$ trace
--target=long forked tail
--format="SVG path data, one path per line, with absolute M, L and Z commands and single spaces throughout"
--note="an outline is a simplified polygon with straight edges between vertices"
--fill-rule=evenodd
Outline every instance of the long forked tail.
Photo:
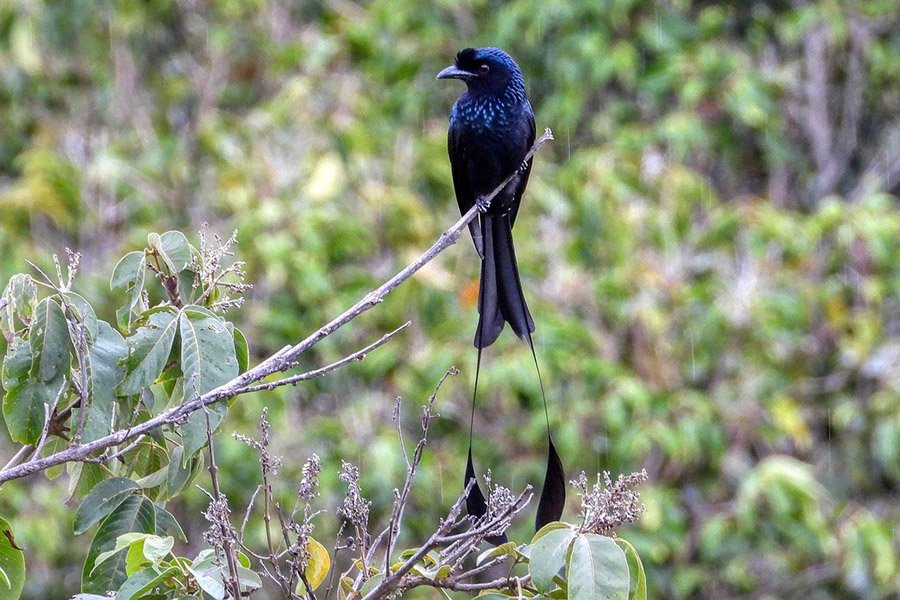
M 535 520 L 535 531 L 549 523 L 560 519 L 565 502 L 565 477 L 563 467 L 550 433 L 549 418 L 545 391 L 531 334 L 536 329 L 527 307 L 519 278 L 512 238 L 509 216 L 502 217 L 483 215 L 484 248 L 478 304 L 480 316 L 475 341 L 478 353 L 470 421 L 469 444 L 465 477 L 465 486 L 472 479 L 476 480 L 467 499 L 467 510 L 470 515 L 480 517 L 487 513 L 487 502 L 477 482 L 472 455 L 472 433 L 482 350 L 496 340 L 503 328 L 505 321 L 509 323 L 517 336 L 529 343 L 540 385 L 547 429 L 548 449 L 546 473 Z M 497 546 L 506 541 L 506 535 L 485 538 L 489 542 Z
M 526 340 L 535 329 L 534 323 L 527 307 L 519 277 L 513 242 L 509 215 L 499 216 L 486 214 L 482 216 L 483 245 L 484 251 L 479 292 L 479 321 L 474 343 L 477 348 L 487 347 L 495 341 L 504 327 L 504 323 L 509 323 L 515 334 L 521 339 Z

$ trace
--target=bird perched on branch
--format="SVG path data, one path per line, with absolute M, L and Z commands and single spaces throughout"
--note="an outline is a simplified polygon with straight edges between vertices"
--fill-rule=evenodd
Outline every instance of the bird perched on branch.
M 454 187 L 460 210 L 463 215 L 477 204 L 482 214 L 469 225 L 476 249 L 482 260 L 478 304 L 479 320 L 474 341 L 478 354 L 475 388 L 476 393 L 482 350 L 496 340 L 507 322 L 518 337 L 529 342 L 537 369 L 537 360 L 531 335 L 536 327 L 526 304 L 517 267 L 512 235 L 521 200 L 531 171 L 532 159 L 524 160 L 535 139 L 535 123 L 533 111 L 527 97 L 521 69 L 507 53 L 497 48 L 466 48 L 457 54 L 455 62 L 437 75 L 437 79 L 460 79 L 466 84 L 467 90 L 454 104 L 450 117 L 448 144 Z M 560 518 L 565 498 L 565 479 L 561 463 L 550 438 L 548 421 L 548 464 L 536 521 L 536 528 Z M 486 502 L 477 482 L 467 500 L 469 514 L 480 516 L 487 511 Z M 469 453 L 465 481 L 475 478 L 472 456 L 472 430 L 470 422 Z M 488 203 L 485 198 L 508 177 L 515 173 L 510 182 Z M 488 540 L 500 544 L 506 537 L 498 537 Z

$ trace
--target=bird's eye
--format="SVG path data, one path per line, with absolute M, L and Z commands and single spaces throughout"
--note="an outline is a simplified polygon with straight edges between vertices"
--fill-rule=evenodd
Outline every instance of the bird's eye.
M 480 74 L 487 74 L 490 70 L 490 66 L 487 64 L 482 64 L 479 66 L 479 70 Z

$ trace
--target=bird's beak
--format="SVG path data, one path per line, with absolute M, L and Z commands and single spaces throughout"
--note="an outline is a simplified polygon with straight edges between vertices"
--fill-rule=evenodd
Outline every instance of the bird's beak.
M 452 65 L 439 72 L 436 78 L 437 80 L 444 79 L 455 79 L 466 80 L 471 78 L 475 75 L 468 71 L 459 68 L 455 65 Z

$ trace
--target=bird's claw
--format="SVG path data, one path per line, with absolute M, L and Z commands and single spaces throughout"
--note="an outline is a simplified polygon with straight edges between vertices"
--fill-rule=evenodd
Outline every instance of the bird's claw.
M 476 200 L 476 206 L 479 212 L 479 213 L 483 214 L 487 212 L 490 207 L 492 198 L 485 196 L 479 196 Z

